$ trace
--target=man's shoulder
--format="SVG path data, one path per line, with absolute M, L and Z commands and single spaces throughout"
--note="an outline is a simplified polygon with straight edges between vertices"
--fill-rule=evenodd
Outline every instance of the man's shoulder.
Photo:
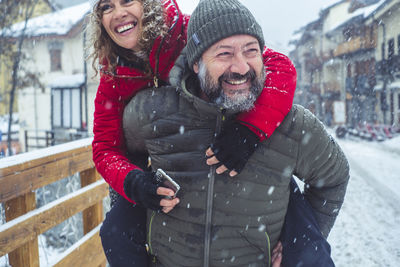
M 300 105 L 294 104 L 290 111 L 285 118 L 277 130 L 282 133 L 293 137 L 296 139 L 300 138 L 304 133 L 304 131 L 308 131 L 316 127 L 318 128 L 323 127 L 322 123 L 319 120 L 311 111 Z

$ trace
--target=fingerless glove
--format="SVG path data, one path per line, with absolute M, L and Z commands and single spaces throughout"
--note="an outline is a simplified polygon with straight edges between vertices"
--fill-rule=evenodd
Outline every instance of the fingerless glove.
M 234 170 L 239 173 L 242 171 L 245 165 L 250 157 L 254 152 L 260 142 L 260 140 L 258 136 L 246 126 L 243 125 L 236 121 L 226 125 L 221 132 L 217 137 L 215 141 L 211 146 L 211 150 L 212 149 L 217 159 L 230 170 Z
M 138 204 L 146 208 L 159 211 L 163 208 L 160 205 L 160 201 L 163 197 L 157 194 L 157 189 L 160 185 L 155 176 L 155 172 L 146 172 L 139 170 L 135 169 L 128 173 L 124 181 L 124 191 L 127 196 Z

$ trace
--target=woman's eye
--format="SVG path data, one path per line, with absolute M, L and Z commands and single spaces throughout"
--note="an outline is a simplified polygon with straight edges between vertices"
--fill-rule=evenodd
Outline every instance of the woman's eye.
M 112 8 L 112 6 L 108 4 L 104 4 L 100 6 L 100 10 L 101 12 L 106 14 L 110 12 L 111 12 Z
M 128 3 L 134 2 L 136 0 L 123 0 L 123 1 L 125 4 Z

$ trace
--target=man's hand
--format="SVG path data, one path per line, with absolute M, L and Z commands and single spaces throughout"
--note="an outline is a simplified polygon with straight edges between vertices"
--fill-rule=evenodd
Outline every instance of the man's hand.
M 282 249 L 283 251 L 282 243 L 279 241 L 277 245 L 275 247 L 272 252 L 271 260 L 272 264 L 272 267 L 279 267 L 281 266 L 282 258 Z
M 179 202 L 179 198 L 170 199 L 164 198 L 174 196 L 174 191 L 171 189 L 163 187 L 161 185 L 158 181 L 155 176 L 155 172 L 145 172 L 136 169 L 129 172 L 125 179 L 124 184 L 124 190 L 127 196 L 133 200 L 138 204 L 150 209 L 160 211 L 167 213 L 173 209 Z
M 208 165 L 221 164 L 216 170 L 217 174 L 220 174 L 228 170 L 230 176 L 234 176 L 241 172 L 250 157 L 254 152 L 260 142 L 259 137 L 247 127 L 237 122 L 233 122 L 226 126 L 224 128 L 220 135 L 217 136 L 216 140 L 206 152 L 208 158 L 206 162 Z
M 207 162 L 206 160 L 207 165 L 212 165 L 220 163 L 220 162 L 216 157 L 213 151 L 210 146 L 210 148 L 208 148 L 206 152 L 206 156 L 208 157 Z M 229 169 L 224 165 L 220 165 L 216 170 L 216 173 L 219 174 L 223 173 Z M 232 177 L 238 174 L 235 170 L 233 170 L 229 172 L 229 175 Z

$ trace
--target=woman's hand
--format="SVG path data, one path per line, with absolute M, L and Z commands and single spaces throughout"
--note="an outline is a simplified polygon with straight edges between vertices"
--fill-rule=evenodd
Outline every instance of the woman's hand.
M 160 202 L 160 206 L 162 207 L 162 211 L 165 213 L 167 213 L 171 211 L 179 202 L 180 201 L 179 198 L 167 199 L 169 198 L 162 198 Z M 171 197 L 175 194 L 173 190 L 168 188 L 162 187 L 158 187 L 157 190 L 157 195 L 159 195 L 165 197 Z

